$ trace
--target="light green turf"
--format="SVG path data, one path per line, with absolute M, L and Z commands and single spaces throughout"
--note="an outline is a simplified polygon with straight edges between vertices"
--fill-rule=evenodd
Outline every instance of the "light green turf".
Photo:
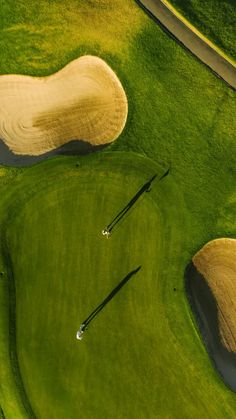
M 211 40 L 227 54 L 236 60 L 236 50 L 235 46 L 236 32 L 236 5 L 235 0 L 181 0 L 170 0 L 171 3 L 192 23 L 205 35 Z
M 58 66 L 65 65 L 68 61 L 82 53 L 93 51 L 97 53 L 101 50 L 108 53 L 123 55 L 127 54 L 129 43 L 137 32 L 143 25 L 143 16 L 138 7 L 133 4 L 133 0 L 115 0 L 111 2 L 107 0 L 72 0 L 66 3 L 62 1 L 39 0 L 39 2 L 22 0 L 16 2 L 12 0 L 3 0 L 0 23 L 1 33 L 0 37 L 1 67 L 0 72 L 12 73 L 17 72 L 29 73 L 38 75 L 57 70 Z
M 101 231 L 126 204 L 142 185 L 155 173 L 162 174 L 164 169 L 137 155 L 117 153 L 81 159 L 80 168 L 76 167 L 77 158 L 55 160 L 28 170 L 14 189 L 14 200 L 6 204 L 2 237 L 6 238 L 7 252 L 5 261 L 12 273 L 16 285 L 17 353 L 24 386 L 37 418 L 78 418 L 83 411 L 83 417 L 109 418 L 112 411 L 114 418 L 147 418 L 166 417 L 199 418 L 199 412 L 206 413 L 208 417 L 231 417 L 233 402 L 214 370 L 194 331 L 181 280 L 188 258 L 185 252 L 187 246 L 190 220 L 183 201 L 171 175 L 159 183 L 155 182 L 150 193 L 146 193 L 117 227 L 108 241 L 102 236 Z M 140 265 L 141 269 L 99 315 L 91 325 L 82 342 L 75 341 L 75 333 L 80 323 L 126 274 Z M 211 405 L 212 397 L 217 397 L 219 404 Z M 202 387 L 208 389 L 203 398 Z M 193 402 L 201 398 L 201 406 Z M 197 384 L 201 378 L 201 388 Z M 182 235 L 184 227 L 186 238 Z
M 163 320 L 156 323 L 158 341 L 150 339 L 156 350 L 152 368 L 147 371 L 152 379 L 147 383 L 144 378 L 144 390 L 150 385 L 145 407 L 156 418 L 231 418 L 235 416 L 236 406 L 234 394 L 224 386 L 213 369 L 192 323 L 184 291 L 184 269 L 195 252 L 207 241 L 215 237 L 226 236 L 236 237 L 236 226 L 234 214 L 236 179 L 235 111 L 236 107 L 234 92 L 218 79 L 206 68 L 172 40 L 130 0 L 78 1 L 72 0 L 69 7 L 61 0 L 53 2 L 44 0 L 11 2 L 3 0 L 3 29 L 0 33 L 0 73 L 21 73 L 37 75 L 46 75 L 58 70 L 69 61 L 84 53 L 95 54 L 105 59 L 118 74 L 127 93 L 129 104 L 129 115 L 125 130 L 110 150 L 134 151 L 149 157 L 165 168 L 171 163 L 171 181 L 166 179 L 166 189 L 156 195 L 158 226 L 162 226 L 162 246 L 159 250 L 160 263 L 155 313 Z M 26 170 L 0 168 L 0 216 L 7 214 L 6 205 L 17 209 L 22 205 L 20 199 L 28 201 L 32 191 L 38 192 L 41 182 L 44 190 L 51 181 L 57 191 L 60 181 L 65 191 L 75 174 L 74 160 L 63 158 Z M 8 352 L 8 278 L 5 274 L 0 280 L 1 287 L 0 346 L 0 402 L 7 419 L 24 419 L 22 402 L 14 384 Z M 118 168 L 111 179 L 104 178 L 110 186 L 114 178 L 114 200 L 121 192 L 120 185 L 125 184 L 131 192 L 129 183 L 122 176 L 135 176 L 134 186 L 142 183 L 146 170 L 140 161 L 132 170 L 134 159 L 118 155 L 111 164 L 107 162 L 107 172 L 111 173 L 113 166 Z M 99 399 L 102 386 L 109 386 L 113 418 L 121 418 L 122 400 L 115 387 L 121 388 L 120 380 L 110 381 L 107 374 L 104 383 L 94 368 L 93 395 L 85 409 L 95 409 L 91 401 Z M 142 368 L 134 372 L 134 363 L 126 361 L 126 376 L 133 382 L 132 375 L 137 373 L 137 394 L 131 385 L 128 391 L 131 404 L 133 396 L 137 396 L 139 407 L 143 403 L 140 380 L 146 376 Z M 134 354 L 135 368 L 138 364 L 137 360 L 154 353 L 153 347 L 145 345 Z M 49 384 L 51 393 L 55 387 L 54 406 L 63 397 L 68 400 L 68 394 L 61 395 L 61 384 Z M 45 245 L 49 246 L 52 240 L 50 228 L 54 226 L 58 214 L 53 211 Z M 124 245 L 122 255 L 118 255 L 117 270 L 122 269 L 126 262 L 127 253 Z M 103 155 L 92 157 L 88 164 L 91 176 L 95 177 L 93 163 Z M 115 363 L 111 350 L 106 359 L 108 369 Z M 127 350 L 129 342 L 123 335 L 119 337 Z M 13 230 L 11 234 L 12 246 L 22 237 L 15 238 Z M 25 239 L 37 232 L 25 230 Z M 27 252 L 34 248 L 30 237 Z M 117 376 L 117 370 L 111 370 L 109 377 Z M 34 377 L 30 392 L 36 391 Z M 59 246 L 59 237 L 53 241 L 53 246 Z M 146 240 L 136 244 L 147 248 Z M 127 292 L 134 285 L 134 281 L 127 284 Z M 146 331 L 139 330 L 141 343 L 142 333 L 146 339 Z M 103 398 L 98 407 L 106 409 Z M 39 228 L 35 220 L 29 220 L 35 228 Z M 74 261 L 79 253 L 74 246 Z M 173 292 L 173 285 L 179 289 L 178 294 Z M 111 289 L 107 281 L 107 293 Z M 106 280 L 117 281 L 109 276 Z M 65 380 L 63 386 L 70 386 Z M 80 393 L 85 397 L 83 387 Z M 90 245 L 85 250 L 91 252 Z M 159 216 L 160 211 L 162 215 L 162 223 Z M 99 349 L 103 349 L 103 340 Z M 94 344 L 101 344 L 94 339 Z M 89 350 L 86 356 L 91 357 Z M 64 210 L 70 211 L 70 206 Z

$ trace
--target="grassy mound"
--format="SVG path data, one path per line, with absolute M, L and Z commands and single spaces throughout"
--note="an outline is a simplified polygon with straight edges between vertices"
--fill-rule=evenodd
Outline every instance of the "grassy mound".
M 227 54 L 236 60 L 235 40 L 236 34 L 236 21 L 235 17 L 236 9 L 234 0 L 210 0 L 206 1 L 202 0 L 171 0 L 170 2 L 193 24 L 206 36 Z

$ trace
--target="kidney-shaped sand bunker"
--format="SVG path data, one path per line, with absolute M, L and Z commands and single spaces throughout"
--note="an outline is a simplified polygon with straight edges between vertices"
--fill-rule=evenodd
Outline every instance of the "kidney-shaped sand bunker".
M 0 109 L 0 137 L 15 154 L 30 155 L 39 155 L 54 149 L 72 140 L 82 140 L 94 145 L 106 144 L 115 140 L 121 133 L 126 122 L 128 109 L 127 100 L 124 90 L 118 78 L 111 68 L 100 58 L 93 56 L 83 56 L 73 61 L 56 73 L 47 77 L 34 77 L 19 75 L 0 75 L 0 94 L 1 98 Z
M 193 262 L 190 266 L 187 272 L 187 288 L 189 292 L 190 303 L 197 318 L 204 341 L 216 367 L 226 383 L 232 390 L 236 391 L 236 256 L 236 239 L 231 239 L 223 238 L 208 242 L 193 258 Z

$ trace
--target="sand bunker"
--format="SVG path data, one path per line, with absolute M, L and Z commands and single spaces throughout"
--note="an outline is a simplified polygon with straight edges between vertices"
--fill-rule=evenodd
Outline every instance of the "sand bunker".
M 109 66 L 101 58 L 90 56 L 84 56 L 73 61 L 56 73 L 47 77 L 35 77 L 16 75 L 6 75 L 0 76 L 0 137 L 15 154 L 30 155 L 40 155 L 60 146 L 72 140 L 83 140 L 95 146 L 112 142 L 120 135 L 126 123 L 128 108 L 126 95 L 118 78 Z
M 236 239 L 218 239 L 210 242 L 201 249 L 193 258 L 193 263 L 199 272 L 204 278 L 207 284 L 210 289 L 215 301 L 217 309 L 218 325 L 220 339 L 223 346 L 230 352 L 236 353 Z

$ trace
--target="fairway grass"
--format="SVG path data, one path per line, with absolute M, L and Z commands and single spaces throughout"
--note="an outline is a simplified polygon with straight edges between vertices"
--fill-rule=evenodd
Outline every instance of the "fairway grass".
M 25 399 L 20 380 L 16 384 L 9 355 L 9 276 L 6 272 L 6 261 L 0 257 L 0 271 L 5 272 L 0 278 L 0 404 L 7 419 L 28 419 L 24 405 L 44 414 L 49 399 L 57 409 L 58 417 L 73 418 L 80 406 L 79 417 L 85 419 L 93 417 L 170 419 L 231 419 L 235 417 L 236 407 L 235 395 L 224 384 L 211 364 L 186 298 L 184 286 L 185 268 L 196 252 L 207 242 L 217 237 L 236 237 L 235 209 L 236 195 L 235 93 L 165 33 L 132 0 L 72 0 L 67 4 L 62 0 L 50 1 L 3 0 L 0 38 L 1 74 L 24 74 L 34 76 L 47 76 L 59 70 L 72 60 L 86 54 L 99 56 L 106 61 L 119 77 L 128 97 L 129 113 L 125 129 L 107 153 L 84 158 L 57 158 L 28 169 L 0 168 L 0 216 L 8 231 L 1 231 L 1 246 L 5 244 L 4 237 L 9 236 L 9 250 L 15 270 L 17 284 L 22 283 L 19 295 L 28 302 L 27 287 L 33 291 L 33 301 L 43 318 L 35 318 L 39 340 L 23 305 L 17 306 L 23 339 L 19 348 L 20 366 L 29 404 Z M 170 166 L 170 175 L 138 204 L 109 240 L 97 235 L 116 214 L 116 207 L 128 201 L 154 172 L 162 173 Z M 83 342 L 76 342 L 75 334 L 81 322 L 127 273 L 136 268 L 132 254 L 142 259 L 142 269 L 99 315 L 86 333 Z M 45 255 L 44 244 L 53 258 L 45 257 L 45 268 L 32 264 L 37 248 Z M 36 297 L 36 290 L 45 308 L 47 299 L 58 318 L 49 310 L 46 330 L 38 330 L 47 320 Z M 103 263 L 102 246 L 111 257 L 111 247 L 123 253 L 112 256 L 115 270 Z M 28 345 L 21 321 L 25 316 L 31 335 L 32 348 Z M 94 194 L 95 186 L 107 199 L 103 204 Z M 151 220 L 144 219 L 146 232 L 139 222 L 147 212 Z M 25 360 L 29 356 L 29 364 L 39 379 L 31 374 Z M 63 222 L 74 240 L 70 244 Z M 79 283 L 79 269 L 87 275 Z M 59 314 L 68 329 L 60 328 Z M 96 274 L 105 287 L 97 287 Z M 48 336 L 53 329 L 53 318 L 57 335 Z M 78 220 L 75 204 L 81 205 Z M 126 220 L 132 227 L 132 239 L 130 227 L 125 232 Z M 90 242 L 98 247 L 97 252 L 88 246 Z M 30 309 L 35 317 L 36 308 L 30 303 Z M 90 196 L 93 205 L 88 207 L 86 203 Z M 100 270 L 95 272 L 94 257 Z M 49 295 L 39 285 L 41 280 Z M 95 212 L 94 205 L 105 213 Z M 53 257 L 54 253 L 58 259 L 58 268 Z M 156 245 L 155 261 L 151 260 Z M 39 254 L 36 261 L 44 264 Z M 73 232 L 73 224 L 81 237 Z M 86 251 L 88 261 L 81 258 Z M 47 331 L 48 345 L 43 337 Z M 82 376 L 80 381 L 73 369 Z M 67 317 L 72 313 L 73 323 Z M 42 394 L 35 393 L 45 387 Z M 92 283 L 95 289 L 92 300 Z M 47 358 L 41 354 L 46 349 Z M 90 220 L 89 214 L 98 220 Z M 58 278 L 53 277 L 55 268 Z M 63 201 L 63 192 L 68 206 Z
M 83 411 L 83 417 L 109 418 L 111 411 L 114 418 L 142 418 L 171 417 L 198 418 L 199 409 L 194 402 L 195 397 L 199 398 L 208 417 L 229 417 L 232 411 L 230 393 L 222 391 L 223 385 L 211 364 L 203 346 L 199 351 L 199 340 L 190 317 L 182 280 L 186 264 L 185 245 L 181 238 L 184 225 L 186 234 L 189 223 L 188 212 L 171 174 L 159 182 L 155 180 L 150 193 L 145 193 L 113 231 L 108 241 L 100 232 L 154 174 L 162 175 L 166 169 L 143 157 L 130 153 L 103 153 L 80 159 L 76 158 L 58 158 L 23 171 L 2 208 L 4 215 L 2 220 L 5 254 L 4 269 L 15 283 L 16 309 L 16 348 L 11 340 L 12 363 L 19 365 L 22 381 L 15 376 L 16 384 L 26 407 L 30 405 L 37 418 L 77 418 Z M 91 324 L 81 343 L 77 341 L 75 335 L 79 325 L 90 313 L 125 276 L 140 265 L 141 269 L 106 307 Z M 11 417 L 13 399 L 3 398 L 5 411 Z M 216 393 L 222 408 L 212 406 L 210 400 Z M 19 411 L 15 417 L 21 418 L 20 404 L 13 404 Z M 3 395 L 10 391 L 5 381 Z M 201 389 L 196 385 L 201 376 Z M 207 389 L 202 398 L 202 388 Z

